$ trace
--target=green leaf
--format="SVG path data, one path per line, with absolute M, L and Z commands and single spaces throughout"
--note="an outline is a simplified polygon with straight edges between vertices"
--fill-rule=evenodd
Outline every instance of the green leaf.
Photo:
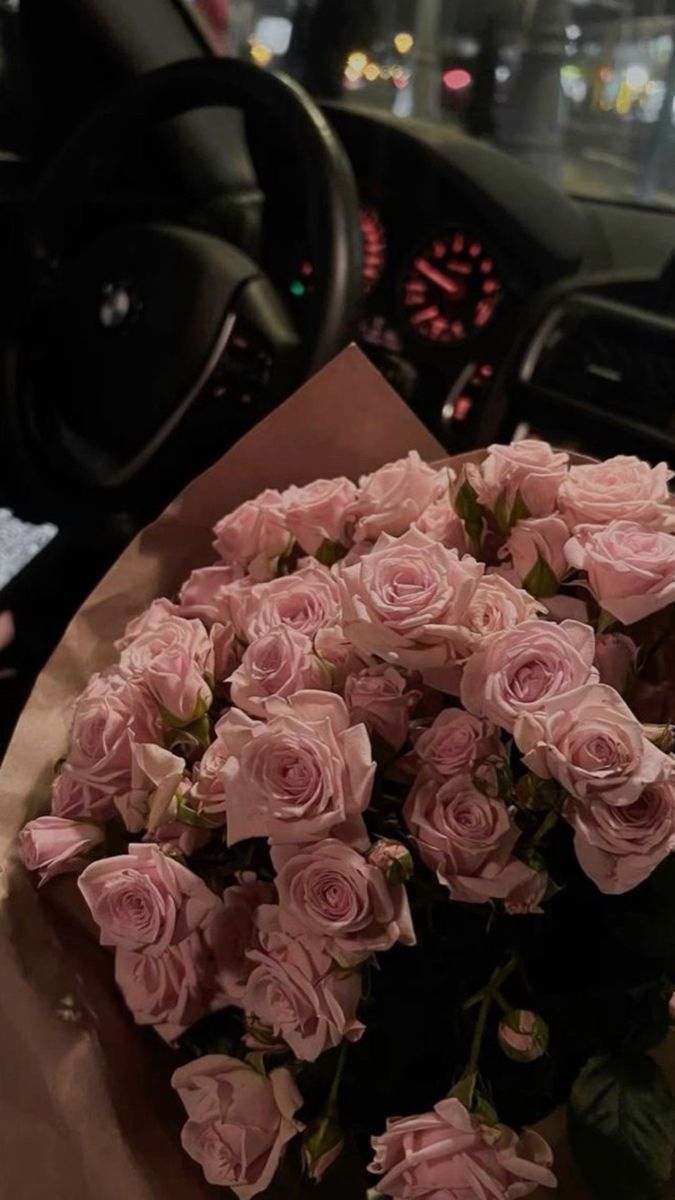
M 531 518 L 531 513 L 522 496 L 520 489 L 517 490 L 510 516 L 509 527 L 512 528 L 519 521 Z
M 347 547 L 338 542 L 328 540 L 324 539 L 316 552 L 315 557 L 321 564 L 330 567 L 346 556 L 347 552 Z
M 556 595 L 559 589 L 559 582 L 554 572 L 545 558 L 538 552 L 536 562 L 523 580 L 523 587 L 530 594 L 537 599 L 547 598 Z
M 601 608 L 597 621 L 596 631 L 598 635 L 605 633 L 617 623 L 616 618 L 610 613 Z
M 656 1064 L 647 1056 L 616 1057 L 598 1056 L 590 1059 L 582 1069 L 572 1088 L 568 1113 L 568 1128 L 572 1151 L 597 1200 L 659 1200 L 670 1178 L 675 1147 L 675 1103 L 664 1075 Z
M 476 494 L 466 478 L 455 496 L 455 509 L 457 514 L 464 523 L 471 550 L 475 557 L 480 557 L 480 553 L 484 526 L 484 510 L 477 500 Z
M 217 823 L 205 816 L 196 812 L 186 801 L 179 796 L 176 796 L 176 819 L 187 825 L 204 829 L 213 829 L 218 827 Z

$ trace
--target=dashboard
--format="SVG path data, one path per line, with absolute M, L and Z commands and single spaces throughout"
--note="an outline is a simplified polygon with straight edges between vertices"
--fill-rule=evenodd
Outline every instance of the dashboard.
M 524 305 L 542 286 L 575 267 L 577 243 L 561 220 L 562 243 L 546 245 L 551 230 L 536 227 L 546 206 L 535 189 L 525 220 L 518 209 L 509 213 L 510 199 L 525 196 L 520 165 L 484 144 L 454 134 L 446 147 L 429 141 L 430 129 L 409 121 L 389 124 L 384 114 L 334 104 L 326 110 L 351 160 L 360 192 L 363 251 L 363 291 L 353 337 L 385 377 L 443 443 L 457 452 L 472 445 L 484 400 L 515 337 Z M 281 287 L 299 328 L 312 315 L 313 267 L 301 234 L 289 239 L 288 230 L 302 228 L 297 209 L 300 200 L 293 188 L 294 165 L 275 161 L 271 147 L 262 145 L 258 170 L 263 177 L 273 161 L 277 225 L 270 236 L 265 265 Z M 476 187 L 476 163 L 461 163 L 467 151 L 477 156 L 488 182 Z M 287 207 L 279 206 L 280 182 L 285 178 Z M 529 170 L 526 179 L 528 195 L 534 191 Z M 561 198 L 569 222 L 568 200 Z

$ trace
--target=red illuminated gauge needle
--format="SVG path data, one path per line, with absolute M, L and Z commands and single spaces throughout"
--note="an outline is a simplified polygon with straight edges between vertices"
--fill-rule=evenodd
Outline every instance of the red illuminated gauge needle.
M 423 275 L 431 281 L 453 296 L 460 294 L 460 285 L 451 278 L 437 270 L 433 265 L 424 259 L 420 258 L 415 260 L 415 268 Z

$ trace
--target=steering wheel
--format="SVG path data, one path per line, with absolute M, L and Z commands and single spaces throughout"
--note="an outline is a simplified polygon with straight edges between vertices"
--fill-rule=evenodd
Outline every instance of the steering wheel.
M 247 410 L 259 412 L 324 363 L 345 343 L 361 290 L 361 240 L 356 185 L 347 156 L 317 106 L 295 81 L 237 60 L 198 59 L 172 65 L 138 78 L 128 90 L 92 116 L 51 163 L 37 188 L 32 238 L 39 251 L 44 276 L 9 359 L 7 427 L 17 455 L 38 473 L 57 477 L 59 486 L 109 493 L 142 478 L 197 411 L 207 408 L 223 431 L 224 444 L 213 447 L 214 427 L 210 427 L 211 458 L 228 444 L 240 402 L 257 401 Z M 303 347 L 277 289 L 248 254 L 215 234 L 161 222 L 116 225 L 73 250 L 71 230 L 84 227 L 109 183 L 107 176 L 139 132 L 204 106 L 235 108 L 272 128 L 299 163 L 307 224 L 304 234 L 313 265 L 312 326 Z

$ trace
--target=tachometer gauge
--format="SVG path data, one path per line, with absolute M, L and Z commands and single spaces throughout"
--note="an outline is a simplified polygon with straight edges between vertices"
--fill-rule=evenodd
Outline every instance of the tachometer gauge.
M 440 232 L 414 256 L 404 280 L 402 301 L 408 325 L 415 334 L 428 341 L 444 344 L 458 343 L 485 327 L 492 318 L 502 293 L 502 285 L 493 257 L 478 237 L 458 226 Z
M 363 256 L 362 277 L 364 293 L 370 292 L 380 280 L 386 264 L 387 248 L 387 239 L 385 229 L 379 213 L 373 208 L 360 207 L 360 226 L 363 244 Z M 306 257 L 295 267 L 288 289 L 292 297 L 301 301 L 315 292 L 313 261 Z
M 385 266 L 387 246 L 386 235 L 382 221 L 377 211 L 371 208 L 362 207 L 360 211 L 360 221 L 363 244 L 363 284 L 366 292 L 371 291 L 381 277 Z

